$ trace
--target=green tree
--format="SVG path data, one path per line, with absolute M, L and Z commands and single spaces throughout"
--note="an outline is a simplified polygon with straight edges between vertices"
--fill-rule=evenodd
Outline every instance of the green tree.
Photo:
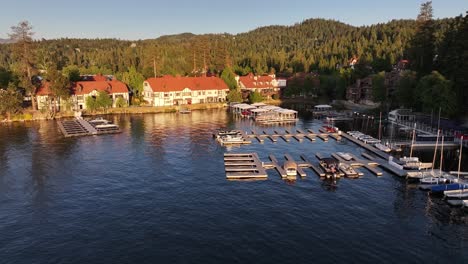
M 96 102 L 96 98 L 95 98 L 91 96 L 87 96 L 85 100 L 85 104 L 87 109 L 88 110 L 92 112 L 95 112 L 98 108 L 98 106 Z
M 129 85 L 130 88 L 133 92 L 135 97 L 142 101 L 143 93 L 143 82 L 145 81 L 145 77 L 140 73 L 138 72 L 134 66 L 131 66 L 128 71 L 121 74 L 121 75 L 117 76 L 121 81 Z
M 229 88 L 231 90 L 235 90 L 237 87 L 237 82 L 235 78 L 235 74 L 234 73 L 230 67 L 225 67 L 222 72 L 221 75 L 221 79 L 223 79 L 223 80 Z
M 227 96 L 228 103 L 229 102 L 242 102 L 243 100 L 241 92 L 236 89 L 234 90 L 230 90 Z
M 113 102 L 112 99 L 106 91 L 99 91 L 99 92 L 96 98 L 96 105 L 98 109 L 106 110 L 107 109 L 111 107 L 112 107 Z
M 32 27 L 28 21 L 23 21 L 14 26 L 11 27 L 10 39 L 14 42 L 12 50 L 13 52 L 13 56 L 19 64 L 18 71 L 18 76 L 20 80 L 21 85 L 31 97 L 32 106 L 33 110 L 37 110 L 36 97 L 35 99 L 36 92 L 36 88 L 31 81 L 33 76 L 34 62 L 33 60 L 34 56 L 34 50 L 32 37 L 34 34 Z
M 415 107 L 415 91 L 417 84 L 417 79 L 416 72 L 412 71 L 405 71 L 399 79 L 395 93 L 395 95 L 398 106 L 407 107 Z
M 421 9 L 416 21 L 417 25 L 416 32 L 410 43 L 410 48 L 409 53 L 411 65 L 416 72 L 422 76 L 428 74 L 432 71 L 435 47 L 434 25 L 433 16 L 432 1 L 429 1 L 421 4 Z
M 79 67 L 75 65 L 70 65 L 63 68 L 62 71 L 63 74 L 68 77 L 68 79 L 72 82 L 76 82 L 81 80 L 80 71 Z
M 420 105 L 422 110 L 427 113 L 434 109 L 442 108 L 442 113 L 446 116 L 453 116 L 456 112 L 456 96 L 452 89 L 452 83 L 439 73 L 437 71 L 433 71 L 432 73 L 421 78 L 418 83 L 417 88 L 417 93 L 420 100 Z
M 378 74 L 374 74 L 372 77 L 372 92 L 374 101 L 383 103 L 386 102 L 387 96 L 385 84 L 385 72 L 379 72 Z
M 255 91 L 255 92 L 250 93 L 249 98 L 249 102 L 252 103 L 262 102 L 263 100 L 263 99 L 262 95 L 258 92 Z
M 70 96 L 70 80 L 59 71 L 57 69 L 56 65 L 50 66 L 48 71 L 46 77 L 49 83 L 49 88 L 51 93 L 48 97 L 48 103 L 52 106 L 52 110 L 51 117 L 54 118 L 57 111 L 56 105 L 58 101 L 59 105 L 61 100 L 67 101 Z
M 116 107 L 121 108 L 126 107 L 128 106 L 126 100 L 125 101 L 122 97 L 118 97 L 120 98 L 117 98 L 116 103 Z
M 22 101 L 23 99 L 21 94 L 16 90 L 11 87 L 7 88 L 9 89 L 0 89 L 0 114 L 5 114 L 7 115 L 7 119 L 10 120 L 11 118 L 11 114 L 18 112 L 21 108 Z

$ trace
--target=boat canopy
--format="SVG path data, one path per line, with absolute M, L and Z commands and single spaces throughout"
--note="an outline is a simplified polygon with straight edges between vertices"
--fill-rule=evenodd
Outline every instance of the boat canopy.
M 255 103 L 253 104 L 252 105 L 252 106 L 257 107 L 267 106 L 266 105 L 265 103 Z
M 333 107 L 329 105 L 321 104 L 323 105 L 317 105 L 313 107 L 316 109 L 330 109 Z
M 297 164 L 293 161 L 288 161 L 290 160 L 286 161 L 285 162 L 283 166 L 285 170 L 292 169 L 297 169 Z

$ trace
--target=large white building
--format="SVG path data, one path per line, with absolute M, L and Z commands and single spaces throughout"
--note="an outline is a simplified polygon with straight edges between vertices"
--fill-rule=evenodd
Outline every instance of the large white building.
M 187 104 L 212 103 L 217 102 L 225 102 L 229 89 L 223 80 L 217 77 L 183 77 L 163 76 L 165 77 L 154 78 L 150 78 L 143 82 L 144 90 L 143 94 L 145 101 L 152 106 L 167 106 Z

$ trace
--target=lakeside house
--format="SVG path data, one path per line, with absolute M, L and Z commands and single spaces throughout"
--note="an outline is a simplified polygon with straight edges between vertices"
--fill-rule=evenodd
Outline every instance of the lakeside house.
M 244 97 L 248 97 L 251 92 L 258 92 L 264 97 L 270 100 L 272 96 L 276 94 L 279 95 L 280 89 L 286 87 L 286 79 L 277 79 L 275 74 L 265 75 L 260 76 L 250 73 L 245 76 L 236 76 L 235 78 L 240 88 L 243 93 Z
M 372 76 L 368 76 L 357 80 L 354 84 L 347 87 L 346 92 L 346 99 L 351 102 L 370 105 L 374 104 L 373 91 L 372 80 Z M 395 64 L 390 72 L 385 72 L 384 80 L 385 92 L 387 97 L 392 97 L 397 88 L 399 82 L 403 73 L 406 69 L 408 64 L 408 60 L 401 60 L 396 64 Z
M 229 89 L 223 80 L 217 77 L 183 77 L 163 76 L 165 77 L 150 78 L 143 82 L 143 90 L 144 99 L 150 106 L 167 106 L 189 104 L 191 104 L 225 102 Z
M 129 91 L 128 86 L 124 83 L 120 81 L 116 80 L 112 80 L 108 81 L 81 81 L 73 83 L 72 88 L 72 97 L 73 103 L 77 110 L 81 110 L 86 109 L 86 98 L 90 96 L 96 98 L 99 92 L 104 91 L 109 94 L 109 96 L 112 100 L 112 107 L 116 107 L 117 102 L 121 97 L 128 106 L 129 102 Z
M 69 88 L 70 94 L 70 98 L 68 101 L 75 110 L 86 110 L 86 97 L 92 97 L 96 98 L 99 92 L 103 91 L 109 94 L 109 96 L 112 100 L 112 107 L 116 107 L 117 102 L 121 97 L 128 106 L 129 102 L 129 90 L 127 85 L 120 81 L 107 78 L 100 75 L 92 77 L 87 76 L 84 81 L 73 82 Z M 38 109 L 43 110 L 48 108 L 52 110 L 54 106 L 58 112 L 62 106 L 63 108 L 63 100 L 59 97 L 56 98 L 52 97 L 53 93 L 50 89 L 50 84 L 46 81 L 42 81 L 40 86 L 37 91 L 36 95 L 38 104 Z

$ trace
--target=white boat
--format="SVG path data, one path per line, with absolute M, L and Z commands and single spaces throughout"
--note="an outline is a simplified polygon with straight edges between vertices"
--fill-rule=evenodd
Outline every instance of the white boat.
M 461 190 L 456 190 L 444 191 L 444 193 L 445 197 L 450 198 L 467 199 L 468 199 L 468 189 L 459 189 Z
M 101 117 L 99 117 L 88 121 L 88 123 L 89 123 L 93 125 L 98 125 L 107 124 L 111 122 Z
M 114 128 L 118 129 L 119 127 L 117 125 L 109 123 L 105 124 L 103 124 L 95 125 L 95 128 L 100 129 L 105 129 Z
M 468 208 L 468 198 L 467 200 L 463 200 L 463 206 L 466 208 Z
M 447 200 L 447 203 L 453 206 L 460 206 L 464 205 L 465 201 L 468 201 L 468 200 L 456 199 L 451 199 Z
M 359 177 L 359 175 L 356 171 L 351 165 L 344 163 L 340 163 L 338 167 L 344 173 L 346 177 L 352 178 Z
M 352 158 L 353 158 L 351 154 L 343 152 L 337 152 L 337 156 L 338 155 L 345 160 L 348 161 L 352 160 Z
M 225 136 L 220 136 L 218 139 L 221 144 L 241 144 L 245 142 L 245 141 L 242 135 L 223 135 Z
M 448 181 L 448 179 L 444 177 L 439 176 L 431 177 L 426 177 L 422 176 L 424 177 L 420 179 L 421 184 L 440 184 L 447 183 Z
M 387 146 L 383 144 L 379 143 L 376 143 L 374 146 L 378 149 L 380 150 L 389 153 L 387 152 L 391 152 L 391 149 Z
M 180 109 L 178 113 L 183 114 L 190 114 L 191 112 L 191 110 L 189 109 L 182 109 L 181 111 Z
M 297 174 L 297 164 L 295 162 L 291 161 L 285 161 L 284 166 L 283 164 L 283 169 L 284 169 L 288 177 L 289 176 L 296 176 Z

